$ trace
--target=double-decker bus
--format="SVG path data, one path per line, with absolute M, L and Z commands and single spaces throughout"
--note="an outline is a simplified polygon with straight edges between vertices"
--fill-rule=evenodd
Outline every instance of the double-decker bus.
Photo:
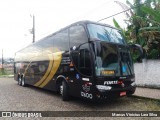
M 129 46 L 126 42 L 123 36 L 119 30 L 111 26 L 104 24 L 88 21 L 81 21 L 73 24 L 58 31 L 34 43 L 19 51 L 15 54 L 14 73 L 14 79 L 17 80 L 20 86 L 32 85 L 37 87 L 59 92 L 62 96 L 62 100 L 69 100 L 70 96 L 73 96 L 93 100 L 117 97 L 128 95 L 132 95 L 135 91 L 136 87 L 134 69 Z

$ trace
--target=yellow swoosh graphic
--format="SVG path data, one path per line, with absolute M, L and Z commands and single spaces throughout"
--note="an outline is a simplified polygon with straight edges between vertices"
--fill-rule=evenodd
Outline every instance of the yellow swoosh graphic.
M 55 52 L 57 53 L 53 53 L 53 60 L 54 58 L 53 66 L 50 73 L 46 79 L 39 87 L 42 88 L 50 81 L 51 81 L 52 77 L 54 76 L 58 69 L 60 65 L 62 57 L 62 52 Z
M 32 60 L 27 66 L 25 69 L 24 75 L 25 75 L 27 71 L 29 66 L 32 62 Z
M 52 68 L 53 62 L 53 58 L 51 54 L 48 55 L 50 61 L 49 64 L 48 68 L 44 76 L 35 84 L 33 85 L 36 86 L 40 86 L 38 85 L 42 84 L 49 74 Z

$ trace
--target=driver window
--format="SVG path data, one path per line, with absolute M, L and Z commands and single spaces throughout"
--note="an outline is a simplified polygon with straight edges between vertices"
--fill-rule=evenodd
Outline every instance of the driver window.
M 72 51 L 71 55 L 72 57 L 73 63 L 80 73 L 87 76 L 91 76 L 92 74 L 91 59 L 90 54 L 89 47 L 88 43 L 81 45 L 78 50 Z
M 81 46 L 80 47 L 79 53 L 80 52 L 79 61 L 80 65 L 79 63 L 79 69 L 82 74 L 89 76 L 91 76 L 91 59 L 89 49 L 89 45 L 87 44 L 85 44 Z

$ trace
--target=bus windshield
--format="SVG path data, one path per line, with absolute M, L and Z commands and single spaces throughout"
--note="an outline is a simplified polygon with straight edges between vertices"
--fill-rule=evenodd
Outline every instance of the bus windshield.
M 124 76 L 133 75 L 134 73 L 132 59 L 131 61 L 131 56 L 129 50 L 124 46 L 120 45 L 112 44 L 102 41 L 96 42 L 94 42 L 95 56 L 95 66 L 96 76 Z
M 91 38 L 96 38 L 96 39 L 108 42 L 116 43 L 121 44 L 126 44 L 124 38 L 120 32 L 119 30 L 109 27 L 96 24 L 88 24 L 87 27 Z
M 120 74 L 120 70 L 118 56 L 117 47 L 115 45 L 111 44 L 107 44 L 104 42 L 102 42 L 98 43 L 100 42 L 96 43 L 95 52 L 96 50 L 95 61 L 96 66 L 95 64 L 96 75 L 99 76 L 119 76 Z

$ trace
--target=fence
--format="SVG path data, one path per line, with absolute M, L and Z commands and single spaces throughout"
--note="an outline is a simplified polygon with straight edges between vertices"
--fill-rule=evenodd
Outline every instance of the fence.
M 13 75 L 14 71 L 13 64 L 4 64 L 2 69 L 2 65 L 0 65 L 0 75 Z
M 140 86 L 155 88 L 160 88 L 160 60 L 143 60 L 143 62 L 141 63 L 135 63 L 134 66 L 136 78 L 136 83 L 139 87 Z

